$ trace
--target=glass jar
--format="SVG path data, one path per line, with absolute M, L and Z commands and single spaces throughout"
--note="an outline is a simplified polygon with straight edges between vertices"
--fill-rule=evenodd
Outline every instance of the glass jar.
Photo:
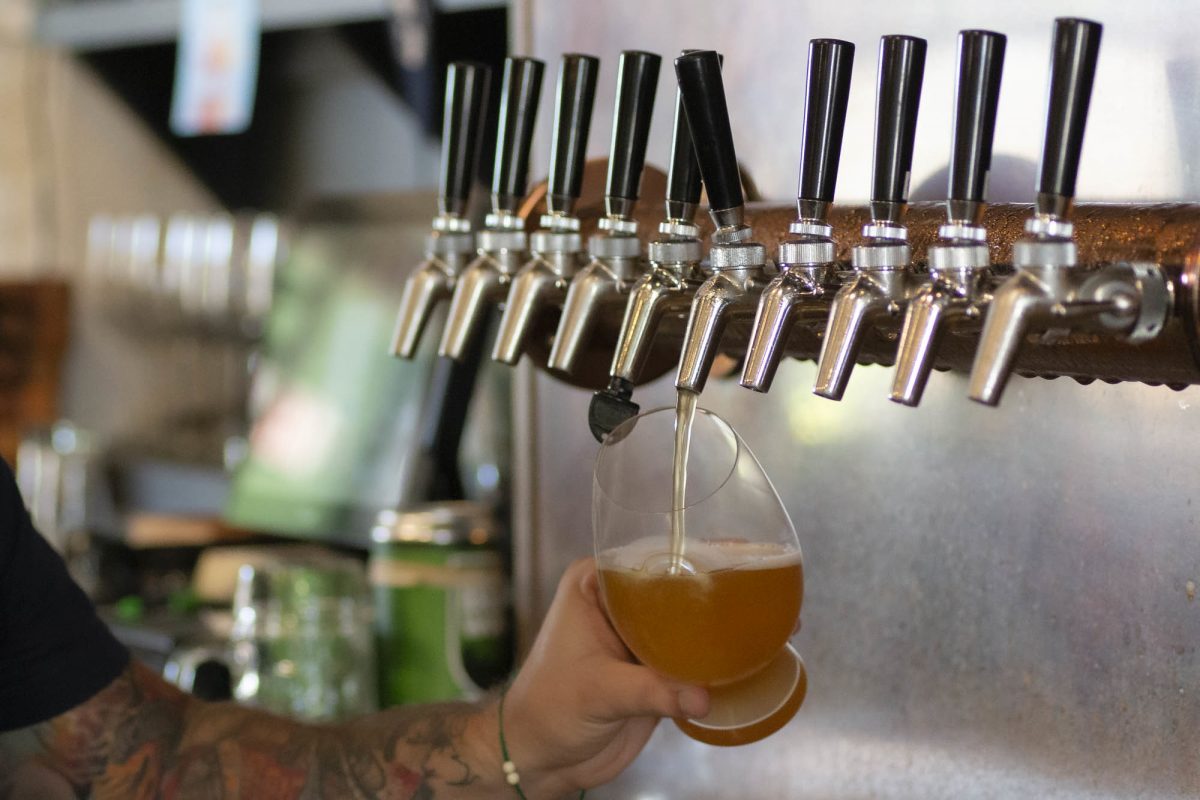
M 240 567 L 234 601 L 234 625 L 231 635 L 232 667 L 235 699 L 274 712 L 312 720 L 334 720 L 375 710 L 377 702 L 374 644 L 370 633 L 372 614 L 363 567 L 354 559 L 323 552 L 311 552 L 301 555 L 293 554 L 265 563 Z

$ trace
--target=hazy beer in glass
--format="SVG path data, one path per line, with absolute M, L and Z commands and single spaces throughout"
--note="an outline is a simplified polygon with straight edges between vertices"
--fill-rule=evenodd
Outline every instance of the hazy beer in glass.
M 685 511 L 686 535 L 682 554 L 673 552 L 671 544 L 671 478 L 669 466 L 675 423 L 673 409 L 660 409 L 626 422 L 608 437 L 597 461 L 593 505 L 598 569 L 606 608 L 617 631 L 638 660 L 669 678 L 709 688 L 713 708 L 705 719 L 675 721 L 686 734 L 710 744 L 731 745 L 753 742 L 773 733 L 793 716 L 803 700 L 807 684 L 802 662 L 787 642 L 798 622 L 803 592 L 802 556 L 792 524 L 756 459 L 728 424 L 712 413 L 701 410 L 693 426 Z

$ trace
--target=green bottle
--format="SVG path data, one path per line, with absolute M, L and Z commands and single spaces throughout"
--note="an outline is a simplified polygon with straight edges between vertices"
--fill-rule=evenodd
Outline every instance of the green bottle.
M 374 529 L 369 575 L 375 598 L 375 624 L 379 664 L 380 706 L 471 698 L 504 680 L 512 667 L 510 592 L 493 512 L 487 505 L 469 501 L 455 501 L 425 505 L 408 510 L 382 512 Z

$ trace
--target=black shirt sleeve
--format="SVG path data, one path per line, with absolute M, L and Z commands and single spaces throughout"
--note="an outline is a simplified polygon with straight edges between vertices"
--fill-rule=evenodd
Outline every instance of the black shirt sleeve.
M 92 604 L 70 577 L 62 559 L 33 527 L 8 465 L 0 459 L 0 731 L 12 730 L 42 722 L 80 705 L 112 682 L 129 663 L 129 654 L 98 617 Z

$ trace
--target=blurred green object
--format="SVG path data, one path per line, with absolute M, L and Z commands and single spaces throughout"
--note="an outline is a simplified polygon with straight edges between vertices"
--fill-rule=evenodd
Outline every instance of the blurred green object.
M 431 504 L 399 512 L 384 512 L 374 530 L 369 575 L 375 598 L 375 622 L 380 669 L 380 706 L 470 698 L 503 681 L 512 668 L 512 652 L 509 591 L 492 510 L 481 504 L 463 501 Z
M 167 599 L 167 607 L 172 612 L 181 615 L 187 615 L 196 612 L 199 608 L 201 604 L 200 599 L 190 585 L 171 593 Z
M 235 699 L 281 714 L 316 720 L 334 720 L 375 710 L 377 697 L 370 600 L 361 564 L 353 559 L 329 553 L 286 556 L 260 565 L 243 565 L 239 571 L 234 603 L 234 627 L 231 635 L 232 667 Z
M 225 517 L 236 525 L 310 537 L 336 536 L 356 506 L 385 504 L 389 499 L 368 479 L 372 464 L 371 451 L 379 445 L 388 415 L 415 406 L 429 365 L 423 362 L 400 362 L 387 356 L 388 336 L 395 307 L 390 297 L 355 271 L 335 269 L 336 259 L 319 244 L 301 240 L 290 258 L 268 325 L 264 356 L 254 383 L 262 406 L 256 417 L 250 439 L 250 454 L 237 472 Z
M 113 606 L 113 611 L 117 619 L 123 622 L 135 622 L 139 620 L 144 616 L 145 610 L 145 605 L 144 601 L 141 597 L 134 595 L 128 595 L 119 599 Z

